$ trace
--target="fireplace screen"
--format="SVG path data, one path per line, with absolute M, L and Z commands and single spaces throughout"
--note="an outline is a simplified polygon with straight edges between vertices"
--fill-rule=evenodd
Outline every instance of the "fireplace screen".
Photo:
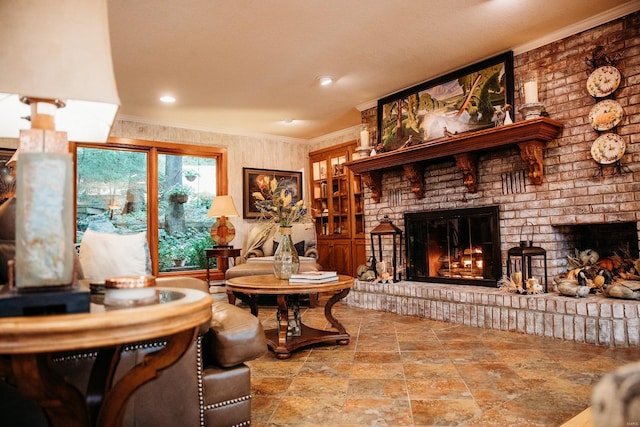
M 411 213 L 405 214 L 406 243 L 407 247 L 407 280 L 495 286 L 501 274 L 500 241 L 498 222 L 498 207 Z

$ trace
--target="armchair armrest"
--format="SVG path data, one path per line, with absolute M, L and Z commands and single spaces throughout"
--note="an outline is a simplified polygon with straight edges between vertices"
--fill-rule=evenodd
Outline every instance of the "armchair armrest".
M 209 330 L 205 337 L 208 353 L 212 358 L 211 362 L 222 367 L 230 367 L 261 356 L 267 351 L 267 342 L 261 322 L 249 312 L 225 302 L 218 301 L 212 304 L 212 318 Z

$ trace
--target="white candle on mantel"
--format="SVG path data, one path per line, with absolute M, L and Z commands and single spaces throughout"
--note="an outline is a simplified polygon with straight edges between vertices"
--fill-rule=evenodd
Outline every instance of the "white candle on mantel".
M 538 92 L 537 81 L 533 80 L 524 83 L 525 101 L 526 104 L 535 103 L 539 103 L 538 96 Z
M 369 147 L 369 131 L 365 129 L 360 132 L 360 136 L 361 146 L 362 147 L 366 148 Z

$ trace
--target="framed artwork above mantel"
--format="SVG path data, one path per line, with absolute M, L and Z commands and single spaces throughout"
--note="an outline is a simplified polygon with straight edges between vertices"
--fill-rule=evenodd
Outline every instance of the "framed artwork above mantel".
M 414 145 L 428 141 L 479 130 L 495 126 L 495 112 L 514 105 L 514 86 L 513 52 L 509 51 L 504 53 L 380 99 L 377 106 L 377 152 L 386 152 L 405 147 L 410 143 Z

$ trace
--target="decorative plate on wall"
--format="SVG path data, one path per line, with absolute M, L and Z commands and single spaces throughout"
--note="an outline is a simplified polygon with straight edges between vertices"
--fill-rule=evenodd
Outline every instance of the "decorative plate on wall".
M 589 112 L 589 120 L 593 128 L 598 131 L 604 131 L 609 130 L 616 126 L 621 120 L 623 116 L 623 110 L 621 105 L 617 101 L 611 100 L 605 100 L 597 103 Z
M 617 68 L 607 65 L 598 68 L 591 73 L 587 81 L 587 91 L 594 97 L 604 97 L 609 95 L 617 89 L 621 80 L 621 75 Z
M 591 150 L 591 154 L 594 160 L 600 164 L 611 164 L 621 159 L 625 152 L 626 145 L 622 137 L 613 133 L 607 133 L 597 138 L 592 145 Z

